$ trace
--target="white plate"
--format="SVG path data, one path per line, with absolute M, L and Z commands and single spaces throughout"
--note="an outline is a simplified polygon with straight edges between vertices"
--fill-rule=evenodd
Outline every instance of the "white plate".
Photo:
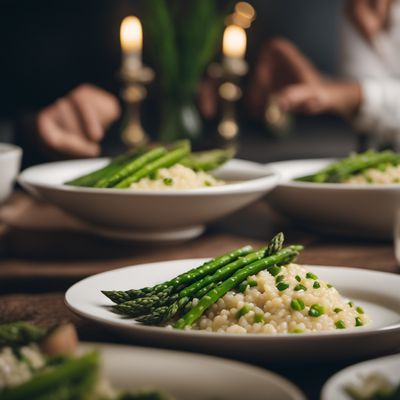
M 247 398 L 254 400 L 264 400 L 267 392 L 270 400 L 305 400 L 303 394 L 291 383 L 285 379 L 271 372 L 244 364 L 212 357 L 174 351 L 115 345 L 88 343 L 80 346 L 82 351 L 97 349 L 101 351 L 104 376 L 108 378 L 112 384 L 118 388 L 133 390 L 143 388 L 159 389 L 173 396 L 178 400 L 242 400 Z
M 395 386 L 399 385 L 400 381 L 400 354 L 389 356 L 363 362 L 344 369 L 330 378 L 324 386 L 322 392 L 322 400 L 352 400 L 344 391 L 343 388 L 350 384 L 355 384 L 357 385 L 363 382 L 363 378 L 375 373 L 379 373 L 385 377 Z
M 372 238 L 389 239 L 393 237 L 393 226 L 396 212 L 400 207 L 400 184 L 383 184 L 379 185 L 363 184 L 349 185 L 334 183 L 324 183 L 294 182 L 294 178 L 314 173 L 323 168 L 334 160 L 330 159 L 318 159 L 314 160 L 298 160 L 279 162 L 268 164 L 268 168 L 280 174 L 282 178 L 281 183 L 266 197 L 275 209 L 287 216 L 315 229 L 325 232 Z
M 96 160 L 76 160 L 45 164 L 29 168 L 20 174 L 19 181 L 28 191 L 58 206 L 68 212 L 92 224 L 93 230 L 105 236 L 127 238 L 147 241 L 155 238 L 160 241 L 179 240 L 197 236 L 202 232 L 205 224 L 235 211 L 260 198 L 277 184 L 278 176 L 260 164 L 239 160 L 231 160 L 213 174 L 222 179 L 236 181 L 236 183 L 219 186 L 188 190 L 176 190 L 171 189 L 164 191 L 82 188 L 64 185 L 63 182 L 102 167 L 107 163 L 107 159 Z
M 317 275 L 334 285 L 345 297 L 350 298 L 363 307 L 373 320 L 368 326 L 329 333 L 281 334 L 277 335 L 257 334 L 225 334 L 186 330 L 184 331 L 158 327 L 143 326 L 130 319 L 123 318 L 109 311 L 108 306 L 112 304 L 99 290 L 124 290 L 149 286 L 169 279 L 202 263 L 205 259 L 190 259 L 146 264 L 118 269 L 89 277 L 73 285 L 66 293 L 66 303 L 71 310 L 83 317 L 91 320 L 133 339 L 153 344 L 178 347 L 183 349 L 196 350 L 236 357 L 248 356 L 257 359 L 267 359 L 271 361 L 281 361 L 286 360 L 299 361 L 313 353 L 313 359 L 340 359 L 363 355 L 374 354 L 400 346 L 400 276 L 386 273 L 357 269 L 334 267 L 311 267 Z

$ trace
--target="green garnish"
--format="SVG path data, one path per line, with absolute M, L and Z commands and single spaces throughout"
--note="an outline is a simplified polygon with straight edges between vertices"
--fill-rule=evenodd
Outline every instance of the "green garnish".
M 345 324 L 343 320 L 339 320 L 335 322 L 335 325 L 337 329 L 344 329 L 346 328 Z
M 298 275 L 296 275 L 295 278 L 298 282 L 301 282 L 301 277 Z
M 301 329 L 299 328 L 298 328 L 294 328 L 290 333 L 297 334 L 305 332 Z
M 172 178 L 164 178 L 163 181 L 164 185 L 169 186 L 173 185 L 174 182 Z
M 239 319 L 246 314 L 251 310 L 250 306 L 246 304 L 247 305 L 245 305 L 236 312 L 236 318 Z
M 313 284 L 313 288 L 317 289 L 320 288 L 320 283 L 317 281 L 316 280 Z
M 281 267 L 279 266 L 274 265 L 269 268 L 268 267 L 268 272 L 273 276 L 274 276 L 278 275 L 281 271 Z
M 322 306 L 318 304 L 315 304 L 311 306 L 309 311 L 308 314 L 309 316 L 314 317 L 319 317 L 325 313 L 323 306 Z
M 351 301 L 349 301 L 348 304 L 350 307 L 353 307 L 354 305 L 355 304 Z
M 360 317 L 356 317 L 355 320 L 355 325 L 356 327 L 363 326 L 363 323 Z
M 156 180 L 158 177 L 158 171 L 152 171 L 148 176 L 150 180 Z
M 257 281 L 256 281 L 253 279 L 248 279 L 247 281 L 249 286 L 252 287 L 256 287 L 257 285 Z
M 279 291 L 283 291 L 287 289 L 289 286 L 290 285 L 284 282 L 279 282 L 276 286 Z
M 334 311 L 336 313 L 337 313 L 344 311 L 340 308 L 335 308 Z
M 307 289 L 304 285 L 300 284 L 299 284 L 295 286 L 294 290 L 297 291 L 302 291 L 300 290 L 306 291 Z
M 305 307 L 305 306 L 304 302 L 300 299 L 293 299 L 290 304 L 290 305 L 293 310 L 300 311 L 304 309 Z
M 364 312 L 363 308 L 362 308 L 358 306 L 357 308 L 356 306 L 356 311 L 360 314 L 364 314 Z
M 254 317 L 254 323 L 261 323 L 265 321 L 264 316 L 263 314 L 255 314 Z
M 204 186 L 208 187 L 212 186 L 212 183 L 208 181 L 205 181 L 204 184 Z
M 278 275 L 277 277 L 276 275 L 275 282 L 277 283 L 282 282 L 284 279 L 284 275 Z
M 244 293 L 248 286 L 249 286 L 247 281 L 244 281 L 239 285 L 238 290 L 240 293 Z
M 328 284 L 330 283 L 327 283 L 327 287 L 330 288 L 334 287 L 332 286 L 334 285 Z
M 314 280 L 317 280 L 318 278 L 319 277 L 311 272 L 307 272 L 306 277 L 306 278 Z

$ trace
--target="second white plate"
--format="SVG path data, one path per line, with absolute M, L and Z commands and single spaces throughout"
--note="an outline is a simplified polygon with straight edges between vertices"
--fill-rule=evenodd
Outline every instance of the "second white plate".
M 185 330 L 183 331 L 165 328 L 144 326 L 130 319 L 123 318 L 111 312 L 108 307 L 112 304 L 100 291 L 105 290 L 124 290 L 149 286 L 169 279 L 202 263 L 205 259 L 190 259 L 146 264 L 118 269 L 89 277 L 73 285 L 66 293 L 66 303 L 71 310 L 81 316 L 133 339 L 160 346 L 171 346 L 183 349 L 201 351 L 235 357 L 249 357 L 256 359 L 281 362 L 287 360 L 300 361 L 312 354 L 313 360 L 326 359 L 342 359 L 380 353 L 400 346 L 400 276 L 386 273 L 350 268 L 311 266 L 312 270 L 323 279 L 333 284 L 343 296 L 350 298 L 365 309 L 373 321 L 365 327 L 327 333 L 289 334 L 268 335 L 264 334 L 227 334 Z

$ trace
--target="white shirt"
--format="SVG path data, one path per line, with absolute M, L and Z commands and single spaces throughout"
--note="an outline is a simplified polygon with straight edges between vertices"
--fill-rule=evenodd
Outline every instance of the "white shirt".
M 382 140 L 391 140 L 400 138 L 400 0 L 394 0 L 392 5 L 388 29 L 376 35 L 370 45 L 347 19 L 343 18 L 340 30 L 340 73 L 346 78 L 359 81 L 362 89 L 362 103 L 358 114 L 353 121 L 355 129 L 361 133 L 376 135 Z

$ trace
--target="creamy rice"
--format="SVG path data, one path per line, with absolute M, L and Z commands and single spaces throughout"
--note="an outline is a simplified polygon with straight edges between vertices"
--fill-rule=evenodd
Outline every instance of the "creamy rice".
M 274 277 L 266 270 L 250 278 L 254 286 L 248 286 L 243 293 L 230 291 L 207 310 L 201 318 L 193 325 L 191 329 L 225 333 L 262 333 L 266 334 L 316 332 L 350 328 L 367 324 L 370 320 L 361 308 L 342 298 L 338 291 L 328 283 L 318 278 L 302 265 L 291 264 L 285 267 Z
M 206 172 L 200 171 L 197 172 L 180 164 L 177 164 L 169 168 L 163 168 L 158 171 L 156 176 L 152 179 L 147 177 L 142 179 L 138 182 L 131 185 L 131 189 L 159 190 L 174 189 L 191 189 L 202 188 L 210 186 L 219 186 L 224 184 L 224 182 L 215 178 Z
M 383 184 L 400 183 L 400 166 L 389 165 L 383 170 L 372 168 L 367 169 L 361 173 L 350 178 L 343 183 L 350 184 Z

